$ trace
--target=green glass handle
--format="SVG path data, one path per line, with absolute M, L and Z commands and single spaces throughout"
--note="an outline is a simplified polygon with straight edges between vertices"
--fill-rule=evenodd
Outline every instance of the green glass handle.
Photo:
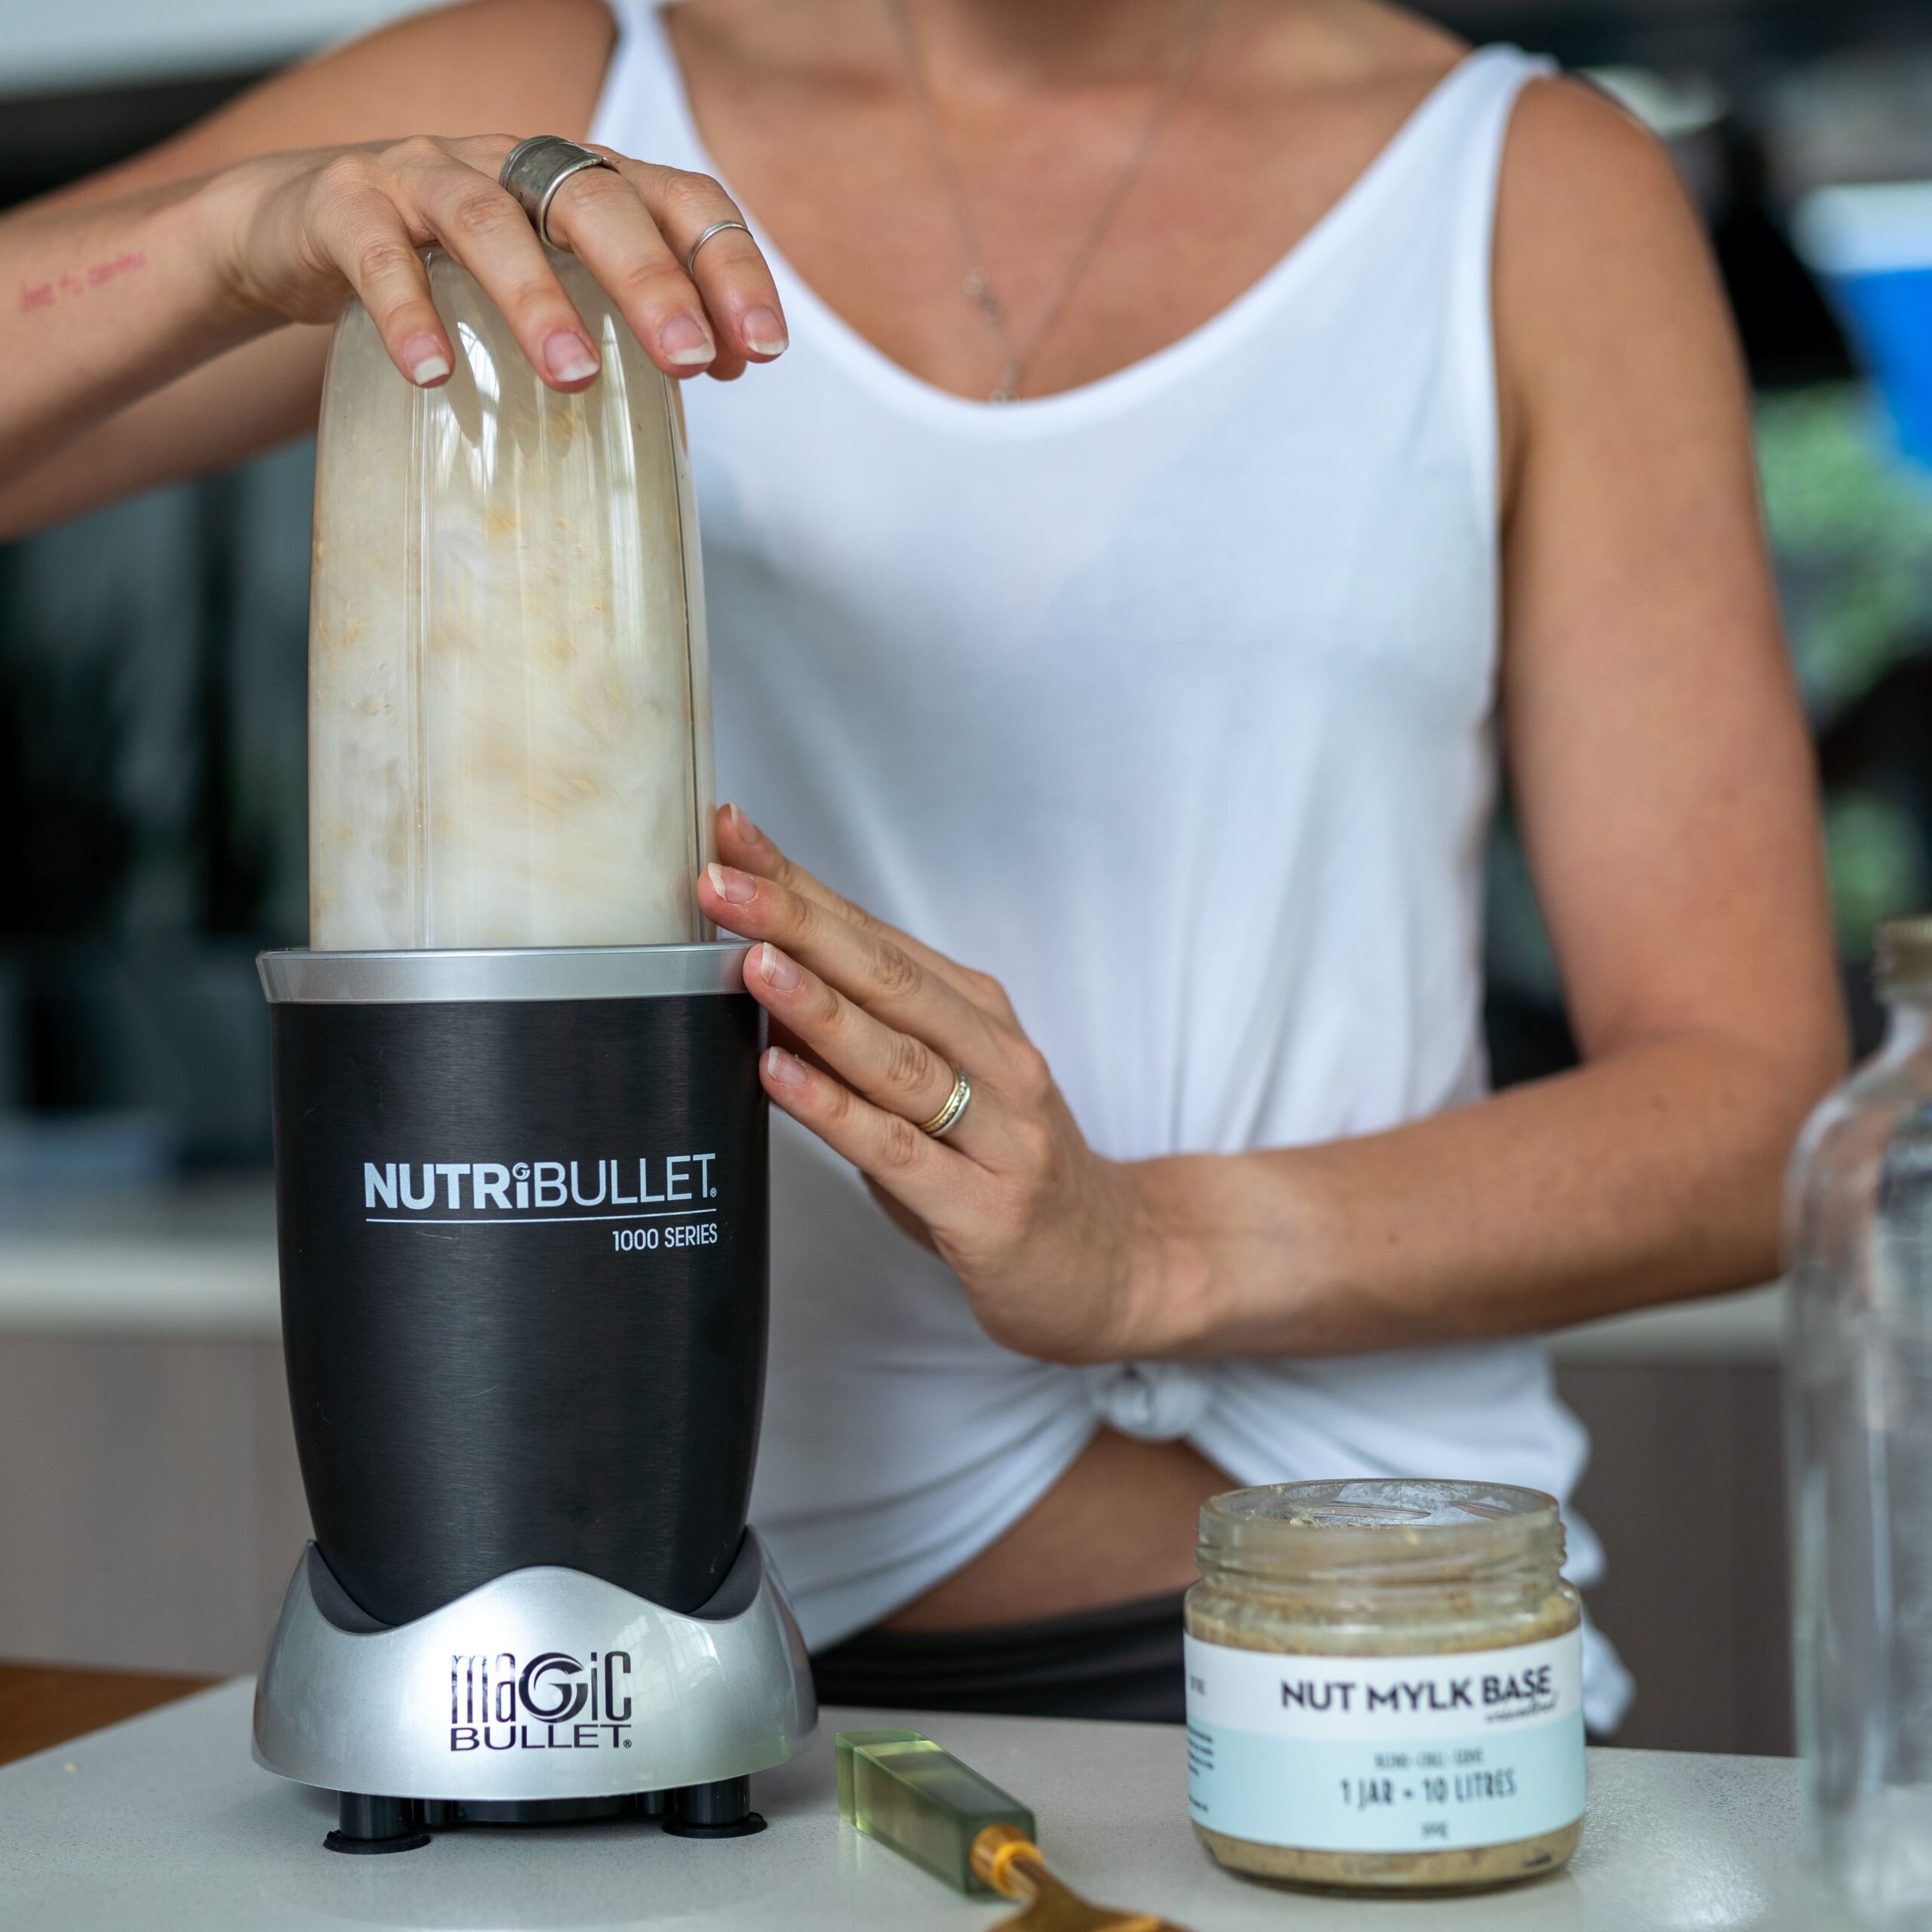
M 984 1894 L 989 1890 L 973 1870 L 973 1841 L 990 1825 L 1009 1826 L 1031 1841 L 1036 1833 L 1031 1810 L 920 1734 L 902 1729 L 839 1732 L 835 1740 L 841 1817 L 962 1893 Z

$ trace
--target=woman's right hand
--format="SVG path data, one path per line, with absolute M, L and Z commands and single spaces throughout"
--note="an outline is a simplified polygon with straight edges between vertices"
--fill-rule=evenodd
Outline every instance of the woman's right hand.
M 527 214 L 497 179 L 515 140 L 510 137 L 423 137 L 266 156 L 229 168 L 205 183 L 220 238 L 225 276 L 237 302 L 251 318 L 306 323 L 330 322 L 355 298 L 365 305 L 397 368 L 423 387 L 445 381 L 454 366 L 454 349 L 432 302 L 420 249 L 439 247 L 462 263 L 492 297 L 539 375 L 554 389 L 574 392 L 595 380 L 600 362 L 590 335 L 552 269 Z M 723 188 L 710 177 L 632 160 L 600 147 L 614 168 L 583 170 L 561 184 L 549 211 L 551 237 L 577 256 L 611 297 L 653 361 L 666 375 L 736 378 L 749 362 L 771 361 L 786 346 L 782 308 L 769 267 L 748 232 L 728 229 L 705 245 L 689 277 L 684 260 L 698 235 L 716 221 L 743 218 Z

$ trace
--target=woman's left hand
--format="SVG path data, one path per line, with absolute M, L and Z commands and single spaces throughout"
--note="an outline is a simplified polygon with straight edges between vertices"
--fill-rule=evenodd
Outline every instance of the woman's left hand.
M 703 909 L 718 925 L 753 940 L 744 980 L 784 1041 L 763 1056 L 760 1075 L 771 1100 L 858 1168 L 894 1220 L 953 1267 L 988 1335 L 1008 1348 L 1038 1358 L 1066 1363 L 1119 1361 L 1143 1351 L 1153 1241 L 1146 1204 L 1130 1168 L 1101 1158 L 1087 1145 L 1039 1050 L 1026 1037 L 1003 989 L 991 977 L 960 965 L 848 903 L 790 861 L 734 806 L 718 813 L 721 854 L 699 883 Z M 952 1130 L 940 1140 L 920 1128 L 940 1115 L 954 1089 L 956 1068 L 971 1081 L 971 1099 Z

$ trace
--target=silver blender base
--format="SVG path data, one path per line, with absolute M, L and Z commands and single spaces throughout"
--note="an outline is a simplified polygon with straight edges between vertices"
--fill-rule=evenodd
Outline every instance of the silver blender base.
M 591 1576 L 558 1567 L 531 1567 L 501 1576 L 410 1624 L 377 1625 L 351 1601 L 312 1543 L 297 1567 L 272 1637 L 254 1702 L 255 1758 L 285 1777 L 341 1793 L 343 1829 L 330 1841 L 340 1850 L 399 1850 L 426 1842 L 423 1829 L 466 1823 L 531 1823 L 624 1815 L 666 1816 L 668 1829 L 694 1836 L 732 1836 L 760 1828 L 748 1805 L 748 1775 L 786 1761 L 805 1749 L 816 1727 L 817 1703 L 804 1643 L 755 1533 L 748 1531 L 734 1565 L 713 1598 L 694 1613 L 674 1612 Z

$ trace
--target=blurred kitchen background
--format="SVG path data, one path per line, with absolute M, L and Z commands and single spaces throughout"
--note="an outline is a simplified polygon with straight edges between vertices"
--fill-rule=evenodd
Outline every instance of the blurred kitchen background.
M 249 1669 L 306 1526 L 281 1386 L 269 1183 L 267 1032 L 253 953 L 305 939 L 304 657 L 312 448 L 303 443 L 233 473 L 148 496 L 0 551 L 0 1656 L 230 1672 Z M 1874 921 L 1932 903 L 1932 10 L 1924 0 L 1449 0 L 1425 8 L 1474 37 L 1543 48 L 1592 73 L 1668 139 L 1710 224 L 1757 383 L 1763 480 L 1797 665 L 1819 740 L 1846 998 L 1863 1048 L 1878 1023 L 1866 983 Z M 1641 1690 L 1621 1742 L 1682 1748 L 1783 1752 L 1790 1746 L 1774 1291 L 1586 1330 L 1557 1343 L 1560 1379 L 1598 1443 L 1581 1503 L 1610 1547 L 1612 1572 L 1592 1606 L 1637 1671 Z M 408 7 L 386 0 L 0 0 L 0 205 L 46 190 L 167 135 L 272 66 Z M 1565 1065 L 1572 1051 L 1546 943 L 1506 814 L 1492 855 L 1491 1033 L 1499 1078 L 1525 1078 Z

